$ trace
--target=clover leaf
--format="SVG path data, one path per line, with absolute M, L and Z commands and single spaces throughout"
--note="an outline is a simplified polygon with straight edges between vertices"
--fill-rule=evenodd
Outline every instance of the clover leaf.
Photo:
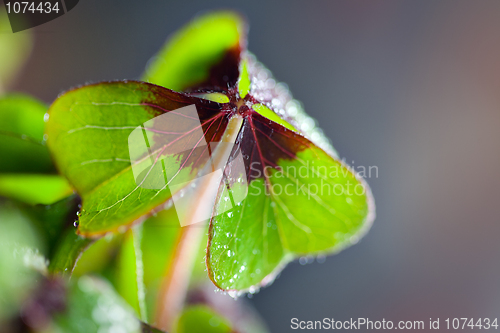
M 199 17 L 175 35 L 148 69 L 143 78 L 150 82 L 130 81 L 106 82 L 80 87 L 63 94 L 50 107 L 46 130 L 48 146 L 58 169 L 71 183 L 82 198 L 82 210 L 79 216 L 78 233 L 83 236 L 97 238 L 111 232 L 123 231 L 141 222 L 155 212 L 171 208 L 175 199 L 184 197 L 190 204 L 188 215 L 202 206 L 210 207 L 211 213 L 206 259 L 209 277 L 218 288 L 235 292 L 254 291 L 271 281 L 287 262 L 299 256 L 333 253 L 353 244 L 366 232 L 374 218 L 374 204 L 368 185 L 355 172 L 342 162 L 321 131 L 284 86 L 276 83 L 267 70 L 247 51 L 244 20 L 234 13 L 222 12 Z M 201 179 L 223 158 L 221 179 L 215 184 Z M 136 154 L 131 146 L 139 145 L 145 139 L 148 149 Z M 172 181 L 186 186 L 168 187 Z M 184 111 L 193 105 L 192 114 Z M 134 167 L 141 170 L 139 176 Z

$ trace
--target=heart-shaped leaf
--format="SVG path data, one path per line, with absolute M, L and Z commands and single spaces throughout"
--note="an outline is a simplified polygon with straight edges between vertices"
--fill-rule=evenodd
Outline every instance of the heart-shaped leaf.
M 272 280 L 281 267 L 296 256 L 337 251 L 357 240 L 371 223 L 373 206 L 368 188 L 365 183 L 343 164 L 330 156 L 301 135 L 255 112 L 247 118 L 238 137 L 239 149 L 233 154 L 242 154 L 245 162 L 245 172 L 229 163 L 226 169 L 226 183 L 222 187 L 216 209 L 226 211 L 222 214 L 215 213 L 211 223 L 207 259 L 210 277 L 216 285 L 225 290 L 254 290 Z M 247 193 L 246 198 L 228 210 L 227 204 L 235 201 L 233 197 L 241 197 L 241 193 Z M 248 186 L 237 181 L 246 176 Z
M 242 17 L 232 11 L 221 11 L 207 14 L 195 19 L 172 36 L 160 52 L 153 59 L 143 76 L 143 80 L 177 91 L 192 90 L 196 88 L 206 88 L 212 90 L 225 90 L 234 86 L 238 77 L 238 69 L 241 50 L 246 47 L 246 33 L 247 27 Z
M 222 112 L 222 104 L 203 99 L 192 97 L 150 84 L 132 81 L 105 83 L 87 86 L 71 91 L 60 97 L 49 109 L 50 118 L 47 124 L 48 144 L 58 168 L 68 179 L 82 197 L 83 205 L 79 220 L 78 233 L 87 236 L 98 236 L 111 231 L 116 231 L 120 226 L 129 225 L 171 198 L 172 192 L 164 179 L 168 174 L 168 182 L 175 178 L 176 184 L 191 181 L 204 166 L 210 157 L 210 151 L 206 145 L 200 146 L 201 141 L 216 143 L 221 140 L 230 117 L 230 113 Z M 191 105 L 195 106 L 191 113 L 172 111 Z M 141 151 L 141 144 L 145 139 L 150 146 Z M 165 186 L 147 186 L 163 182 Z M 135 129 L 134 139 L 128 138 Z M 136 151 L 135 156 L 130 156 L 130 151 Z M 167 114 L 169 118 L 157 117 Z M 142 170 L 138 177 L 137 170 Z

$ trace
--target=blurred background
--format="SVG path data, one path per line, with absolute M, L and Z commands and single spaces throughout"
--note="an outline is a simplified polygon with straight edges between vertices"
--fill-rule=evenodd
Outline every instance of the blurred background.
M 250 23 L 249 48 L 274 74 L 277 80 L 286 82 L 295 98 L 303 102 L 307 112 L 317 120 L 343 158 L 355 166 L 376 166 L 379 170 L 368 181 L 373 190 L 377 207 L 377 218 L 372 229 L 360 243 L 321 263 L 301 265 L 297 262 L 289 265 L 273 285 L 262 290 L 250 300 L 273 332 L 292 332 L 289 321 L 295 317 L 301 320 L 321 320 L 326 317 L 342 320 L 365 317 L 375 320 L 423 320 L 462 317 L 500 317 L 500 264 L 500 220 L 498 210 L 500 198 L 500 62 L 500 0 L 463 1 L 295 1 L 182 1 L 82 0 L 70 13 L 34 29 L 35 45 L 30 58 L 11 90 L 29 93 L 49 103 L 60 93 L 77 85 L 105 80 L 138 78 L 148 62 L 172 32 L 202 11 L 220 8 L 234 8 L 246 15 Z

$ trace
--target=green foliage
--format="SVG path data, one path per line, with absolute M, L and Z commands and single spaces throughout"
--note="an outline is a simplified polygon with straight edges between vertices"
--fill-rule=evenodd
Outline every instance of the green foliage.
M 21 211 L 11 204 L 0 204 L 0 296 L 0 321 L 6 318 L 16 312 L 32 290 L 35 282 L 36 272 L 28 266 L 38 267 L 39 257 L 36 249 L 42 247 L 35 230 L 30 224 L 29 219 Z M 42 269 L 44 263 L 42 258 Z
M 229 333 L 233 332 L 230 322 L 206 306 L 200 305 L 191 306 L 184 310 L 180 317 L 174 330 L 174 333 Z
M 47 106 L 32 97 L 19 94 L 11 94 L 0 98 L 0 195 L 31 204 L 51 204 L 71 194 L 72 190 L 65 179 L 55 174 L 55 168 L 51 160 L 44 138 L 44 116 L 47 110 Z
M 204 166 L 208 159 L 198 158 L 195 164 L 188 159 L 195 151 L 168 153 L 170 144 L 149 125 L 158 116 L 190 104 L 197 105 L 202 127 L 220 118 L 244 116 L 233 142 L 237 144 L 243 158 L 244 168 L 228 166 L 226 178 L 221 184 L 214 217 L 211 221 L 207 257 L 209 275 L 215 285 L 224 290 L 251 291 L 271 281 L 276 273 L 289 261 L 298 256 L 336 252 L 357 240 L 369 226 L 373 217 L 371 197 L 368 186 L 347 167 L 310 141 L 289 122 L 278 115 L 265 102 L 255 103 L 251 82 L 257 80 L 245 55 L 238 54 L 238 63 L 224 66 L 225 73 L 242 72 L 238 80 L 227 82 L 240 89 L 235 93 L 231 86 L 217 93 L 227 97 L 227 101 L 239 100 L 252 108 L 243 111 L 241 104 L 207 102 L 207 95 L 185 94 L 138 82 L 113 82 L 82 87 L 64 94 L 49 108 L 50 117 L 47 125 L 48 143 L 58 168 L 71 182 L 83 199 L 78 231 L 81 235 L 93 237 L 131 225 L 153 211 L 160 210 L 173 194 L 168 186 L 158 189 L 146 189 L 135 182 L 129 154 L 129 135 L 140 126 L 151 132 L 152 151 L 133 164 L 154 170 L 156 162 L 149 167 L 150 160 L 162 161 L 163 173 L 147 172 L 146 179 L 174 174 L 176 183 L 188 183 Z M 192 49 L 191 41 L 204 40 L 206 33 L 216 29 L 235 31 L 240 21 L 233 15 L 222 13 L 203 17 L 187 26 L 165 49 L 160 58 L 175 64 L 181 59 L 179 55 Z M 137 296 L 141 288 L 134 284 L 138 251 L 134 248 L 133 235 L 129 233 L 120 257 L 121 267 L 121 293 L 140 312 Z M 167 68 L 194 68 L 204 61 L 205 51 L 229 52 L 222 44 L 204 43 L 198 59 L 183 58 L 182 65 Z M 163 71 L 163 67 L 152 72 L 157 78 L 188 77 Z M 188 144 L 187 135 L 193 129 L 187 128 L 178 132 L 176 140 Z M 217 132 L 224 132 L 227 122 L 221 121 Z M 173 116 L 170 121 L 182 124 L 182 118 Z M 209 137 L 205 134 L 207 142 L 220 140 Z M 233 41 L 239 35 L 233 34 L 229 40 Z M 211 126 L 207 125 L 203 129 L 206 134 Z
M 4 88 L 5 89 L 17 73 L 29 55 L 32 48 L 32 36 L 29 31 L 13 34 L 9 22 L 6 11 L 2 7 L 0 10 L 0 94 Z
M 154 59 L 142 78 L 147 82 L 129 81 L 106 82 L 80 87 L 61 95 L 49 108 L 32 98 L 20 95 L 9 95 L 0 99 L 0 195 L 16 203 L 0 208 L 0 217 L 11 222 L 0 225 L 0 270 L 8 272 L 0 277 L 0 315 L 1 320 L 17 311 L 36 284 L 35 276 L 64 281 L 73 273 L 73 279 L 67 285 L 67 309 L 51 315 L 51 330 L 55 332 L 98 332 L 116 330 L 127 332 L 156 332 L 154 327 L 165 287 L 175 259 L 182 258 L 190 270 L 195 260 L 194 271 L 189 274 L 193 286 L 208 278 L 219 288 L 235 295 L 245 292 L 253 293 L 272 280 L 288 262 L 298 257 L 334 253 L 358 241 L 368 229 L 374 217 L 374 205 L 368 185 L 339 159 L 319 130 L 305 130 L 300 121 L 310 120 L 302 111 L 291 112 L 275 105 L 299 105 L 289 94 L 275 89 L 264 94 L 258 71 L 259 65 L 246 49 L 246 24 L 238 14 L 226 11 L 202 15 L 175 34 Z M 239 332 L 239 327 L 207 305 L 186 306 L 173 327 L 173 332 Z M 190 257 L 185 257 L 180 248 L 182 215 L 204 204 L 214 209 L 199 252 L 199 239 L 192 246 Z M 229 156 L 221 181 L 215 189 L 216 197 L 197 195 L 210 186 L 199 177 L 214 169 L 213 160 L 221 156 Z M 193 124 L 177 109 L 195 105 L 200 125 Z M 31 249 L 35 255 L 27 255 L 29 269 L 11 253 L 19 247 Z M 192 205 L 176 211 L 172 204 L 173 196 L 182 197 Z M 133 149 L 140 139 L 147 142 L 147 151 L 133 157 Z M 47 268 L 42 256 L 36 255 L 36 247 L 51 261 Z M 106 278 L 110 283 L 88 277 L 89 273 Z M 217 144 L 207 149 L 198 143 L 204 141 Z M 172 180 L 186 187 L 173 188 L 168 186 Z M 161 179 L 166 185 L 160 188 L 142 184 L 157 184 Z M 171 116 L 163 124 L 159 119 L 164 115 Z M 134 166 L 143 171 L 138 179 Z M 137 130 L 141 137 L 130 136 Z
M 213 68 L 223 60 L 227 52 L 233 49 L 241 47 L 245 42 L 246 25 L 242 18 L 232 11 L 211 13 L 200 17 L 184 27 L 171 38 L 151 63 L 142 79 L 149 82 L 177 91 L 182 91 L 193 86 L 198 85 L 209 79 Z
M 31 97 L 17 94 L 0 97 L 0 172 L 5 173 L 24 173 L 29 172 L 46 173 L 55 171 L 48 152 L 44 144 L 43 136 L 44 132 L 44 115 L 47 110 L 47 106 Z
M 53 321 L 53 333 L 87 333 L 110 332 L 117 331 L 127 333 L 138 333 L 142 331 L 139 322 L 135 318 L 131 309 L 115 292 L 108 283 L 102 280 L 89 277 L 82 277 L 77 280 L 71 282 L 68 289 L 66 310 L 55 315 Z
M 149 189 L 138 186 L 135 182 L 130 158 L 128 137 L 135 128 L 154 118 L 164 110 L 173 110 L 195 103 L 200 107 L 215 107 L 216 103 L 189 97 L 153 85 L 137 82 L 114 82 L 83 87 L 65 94 L 52 105 L 49 111 L 50 116 L 46 131 L 48 135 L 48 144 L 60 172 L 66 176 L 82 197 L 83 205 L 79 221 L 79 233 L 85 236 L 99 236 L 111 231 L 117 231 L 120 226 L 129 225 L 158 206 L 165 203 L 172 195 L 169 187 L 158 189 Z M 180 160 L 184 153 L 172 153 L 164 147 L 159 146 L 145 156 L 141 156 L 135 167 L 146 169 L 153 159 L 164 159 L 165 168 L 171 173 L 180 170 L 176 178 L 177 182 L 189 181 L 204 164 L 208 156 L 202 158 L 180 168 Z M 207 109 L 206 118 L 203 122 L 214 121 L 221 117 Z M 190 136 L 180 135 L 178 145 L 182 145 L 184 141 L 192 140 Z M 145 181 L 165 176 L 152 172 Z M 179 125 L 171 124 L 174 128 Z
M 364 232 L 370 208 L 367 193 L 357 194 L 353 188 L 357 185 L 363 191 L 362 183 L 346 167 L 317 148 L 312 147 L 296 154 L 297 158 L 292 160 L 282 159 L 278 161 L 281 170 L 273 169 L 267 177 L 253 180 L 248 187 L 248 195 L 239 205 L 225 213 L 217 215 L 212 221 L 208 249 L 209 253 L 207 263 L 211 278 L 218 287 L 227 290 L 248 290 L 253 293 L 263 284 L 271 282 L 284 264 L 297 256 L 335 252 L 357 241 L 358 237 Z M 229 201 L 237 189 L 223 191 L 219 205 Z M 341 191 L 341 194 L 333 195 L 333 191 Z

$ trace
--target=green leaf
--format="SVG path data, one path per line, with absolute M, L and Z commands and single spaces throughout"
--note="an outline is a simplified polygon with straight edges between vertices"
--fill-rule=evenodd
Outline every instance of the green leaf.
M 45 241 L 47 249 L 43 253 L 50 259 L 54 257 L 56 248 L 60 246 L 62 238 L 68 227 L 74 230 L 73 223 L 77 215 L 76 214 L 80 200 L 76 195 L 72 195 L 50 205 L 31 205 L 23 203 L 17 203 L 17 205 L 38 229 L 41 236 Z
M 240 64 L 240 73 L 239 78 L 237 83 L 238 87 L 238 91 L 240 96 L 240 98 L 245 98 L 249 92 L 250 90 L 251 82 L 248 70 L 248 61 L 247 59 L 243 59 Z
M 35 257 L 38 253 L 36 249 L 42 245 L 36 231 L 31 225 L 30 221 L 20 210 L 9 203 L 1 203 L 0 208 L 0 294 L 0 322 L 16 312 L 24 300 L 28 297 L 34 286 L 37 274 L 35 270 L 30 268 L 35 265 L 38 269 L 39 263 L 34 263 L 31 259 Z
M 176 246 L 179 240 L 181 228 L 175 210 L 171 208 L 160 212 L 146 220 L 142 225 L 135 227 L 127 232 L 120 248 L 117 263 L 113 269 L 112 281 L 120 294 L 136 311 L 138 316 L 141 316 L 142 320 L 148 323 L 155 323 L 158 303 L 162 295 L 162 287 L 168 276 L 173 273 L 171 269 L 171 264 Z
M 173 90 L 180 91 L 195 87 L 210 87 L 210 89 L 225 90 L 229 87 L 234 85 L 238 77 L 238 70 L 240 54 L 246 43 L 246 25 L 244 21 L 238 14 L 228 11 L 222 11 L 211 13 L 198 17 L 176 33 L 166 44 L 147 69 L 142 79 L 145 81 L 160 85 Z
M 71 91 L 58 98 L 50 108 L 46 132 L 48 136 L 47 142 L 59 170 L 77 190 L 83 201 L 78 230 L 81 235 L 95 237 L 131 224 L 172 197 L 170 186 L 148 188 L 147 184 L 166 183 L 165 178 L 169 174 L 169 183 L 173 178 L 179 184 L 193 180 L 209 159 L 209 152 L 206 146 L 197 146 L 202 138 L 211 143 L 220 141 L 230 115 L 221 111 L 222 105 L 208 100 L 192 97 L 150 84 L 132 81 L 104 83 L 87 86 Z M 171 111 L 194 104 L 196 108 L 196 122 L 185 114 Z M 136 149 L 145 137 L 151 146 L 136 156 L 130 156 L 129 150 Z M 134 168 L 146 170 L 136 179 Z M 134 132 L 140 134 L 133 139 L 128 138 Z M 167 115 L 171 117 L 166 120 L 158 115 Z M 188 150 L 179 151 L 181 146 Z
M 47 106 L 31 97 L 19 94 L 14 94 L 0 98 L 0 173 L 20 173 L 33 172 L 40 173 L 55 172 L 53 164 L 51 160 L 43 138 L 44 130 L 44 116 L 47 110 Z
M 251 107 L 261 115 L 285 127 L 293 131 L 298 131 L 290 123 L 283 119 L 265 105 L 258 103 L 260 104 L 255 104 Z
M 221 188 L 215 216 L 211 222 L 207 255 L 207 263 L 210 278 L 220 288 L 226 290 L 255 292 L 260 286 L 270 283 L 287 262 L 298 256 L 313 255 L 336 252 L 357 241 L 366 231 L 374 218 L 374 209 L 370 191 L 366 184 L 341 162 L 330 156 L 301 135 L 282 126 L 254 112 L 244 124 L 237 140 L 240 144 L 241 151 L 233 154 L 242 154 L 245 168 L 233 166 L 235 158 L 227 167 L 225 184 Z M 242 177 L 247 182 L 241 182 Z
M 61 313 L 57 313 L 53 318 L 53 326 L 56 333 L 90 333 L 111 332 L 116 331 L 127 333 L 138 333 L 142 331 L 139 321 L 135 317 L 133 312 L 130 308 L 115 292 L 107 282 L 86 276 L 74 281 L 72 280 L 69 287 L 66 310 Z
M 77 277 L 90 274 L 99 274 L 111 280 L 113 280 L 110 275 L 114 274 L 114 264 L 118 255 L 123 239 L 124 234 L 114 234 L 99 239 L 92 243 L 83 253 L 76 265 L 72 275 Z
M 142 329 L 142 333 L 168 333 L 163 331 L 162 331 L 155 328 L 144 323 L 141 323 Z
M 60 176 L 56 175 L 28 174 L 0 174 L 0 195 L 9 198 L 33 205 L 38 204 L 49 205 L 67 197 L 73 193 L 73 191 L 66 179 Z
M 53 257 L 50 262 L 49 271 L 53 274 L 71 275 L 79 258 L 90 244 L 93 243 L 91 239 L 84 238 L 76 234 L 76 229 L 67 229 L 61 238 L 60 242 L 56 249 Z
M 32 48 L 32 35 L 30 31 L 25 31 L 21 33 L 13 33 L 9 23 L 9 20 L 3 6 L 0 10 L 0 95 L 3 89 L 5 89 L 17 73 L 27 59 Z
M 198 332 L 209 333 L 227 333 L 234 332 L 229 321 L 208 307 L 201 305 L 194 305 L 185 309 L 179 318 L 173 333 L 194 333 Z

